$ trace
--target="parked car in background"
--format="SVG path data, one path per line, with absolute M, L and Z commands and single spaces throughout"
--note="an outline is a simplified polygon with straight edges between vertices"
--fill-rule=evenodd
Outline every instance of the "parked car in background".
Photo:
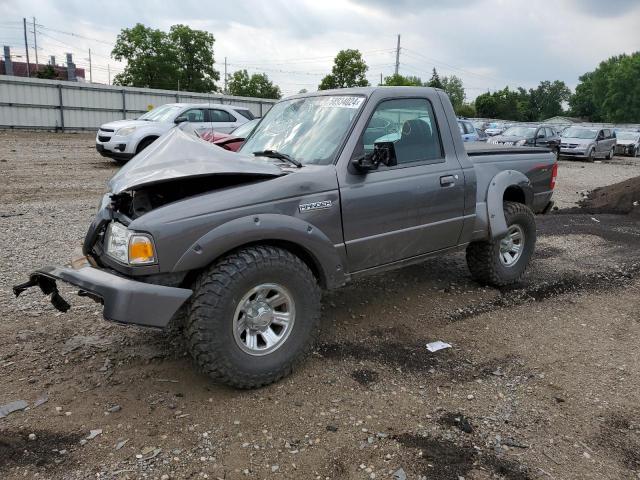
M 513 146 L 530 146 L 547 147 L 553 151 L 558 156 L 560 148 L 560 138 L 556 131 L 552 128 L 544 125 L 536 126 L 519 125 L 510 127 L 501 134 L 492 137 L 487 140 L 487 143 L 498 144 Z
M 616 143 L 616 138 L 615 133 L 609 128 L 597 129 L 599 128 L 581 127 L 576 126 L 565 129 L 561 134 L 560 155 L 568 157 L 581 158 L 585 159 L 591 162 L 598 158 L 602 158 L 611 159 L 615 153 Z
M 127 161 L 148 146 L 178 123 L 189 122 L 196 131 L 212 128 L 223 133 L 227 133 L 254 118 L 252 113 L 245 108 L 216 104 L 173 103 L 163 105 L 153 109 L 134 120 L 119 120 L 103 124 L 98 131 L 96 138 L 96 149 L 101 155 L 119 161 Z
M 488 137 L 489 136 L 493 136 L 501 134 L 507 127 L 507 125 L 503 123 L 499 123 L 493 122 L 495 123 L 490 123 L 485 130 L 484 130 Z
M 640 132 L 626 131 L 618 131 L 616 134 L 616 142 L 615 154 L 626 155 L 634 157 L 640 156 Z
M 458 119 L 458 124 L 460 133 L 464 142 L 471 142 L 479 140 L 479 136 L 477 131 L 475 127 L 471 121 L 464 119 Z
M 207 131 L 201 134 L 200 133 L 200 138 L 226 149 L 234 152 L 238 150 L 244 141 L 253 131 L 259 122 L 261 118 L 256 118 L 241 125 L 228 134 L 215 131 Z

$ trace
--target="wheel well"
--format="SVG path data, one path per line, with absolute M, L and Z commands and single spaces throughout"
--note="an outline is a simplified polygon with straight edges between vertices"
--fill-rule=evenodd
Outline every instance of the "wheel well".
M 322 268 L 319 262 L 311 252 L 296 243 L 282 240 L 265 239 L 258 241 L 244 244 L 222 254 L 212 261 L 210 265 L 219 261 L 219 259 L 228 255 L 233 252 L 254 246 L 265 245 L 281 248 L 287 250 L 301 259 L 309 268 L 317 280 L 321 288 L 326 288 L 327 282 Z M 199 274 L 201 270 L 197 270 L 188 272 L 182 283 L 185 286 L 191 285 L 195 279 Z
M 154 135 L 150 135 L 141 139 L 136 148 L 136 152 L 137 154 L 140 150 L 140 147 L 148 141 L 150 140 L 152 141 L 148 143 L 151 143 L 159 138 L 159 136 Z
M 524 204 L 526 205 L 526 199 L 524 191 L 520 187 L 514 186 L 509 186 L 505 191 L 503 197 L 503 202 L 509 201 Z

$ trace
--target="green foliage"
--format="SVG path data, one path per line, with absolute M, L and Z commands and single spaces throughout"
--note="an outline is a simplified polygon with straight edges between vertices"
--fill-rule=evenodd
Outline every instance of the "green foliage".
M 272 83 L 268 78 L 266 74 L 254 74 L 250 76 L 246 70 L 240 70 L 233 73 L 228 83 L 228 92 L 230 95 L 250 97 L 277 99 L 281 98 L 280 88 Z
M 426 86 L 430 87 L 443 89 L 445 87 L 444 86 L 435 68 L 433 68 L 432 75 L 431 79 L 427 82 Z
M 214 36 L 207 32 L 193 29 L 185 25 L 173 25 L 168 33 L 138 23 L 134 27 L 121 30 L 111 54 L 114 59 L 127 62 L 124 72 L 115 76 L 113 84 L 117 85 L 167 89 L 178 89 L 187 91 L 204 92 L 217 91 L 214 81 L 219 80 L 219 74 L 213 67 L 214 61 L 213 52 Z
M 478 116 L 488 118 L 497 118 L 507 120 L 536 122 L 564 113 L 562 104 L 570 98 L 571 92 L 563 81 L 542 81 L 537 88 L 528 91 L 521 87 L 516 90 L 510 90 L 508 86 L 501 90 L 491 93 L 487 92 L 478 96 L 475 101 L 476 112 Z
M 394 74 L 384 78 L 384 82 L 380 85 L 385 86 L 424 86 L 422 81 L 419 77 L 413 76 L 405 76 L 398 74 Z
M 448 95 L 453 106 L 456 111 L 463 105 L 465 98 L 465 91 L 461 79 L 455 76 L 456 75 L 452 75 L 448 77 L 443 77 L 441 81 L 442 88 Z
M 55 70 L 53 66 L 48 64 L 38 70 L 36 74 L 36 77 L 42 79 L 56 79 L 58 78 Z
M 474 106 L 475 105 L 463 103 L 465 104 L 461 104 L 458 108 L 455 108 L 455 112 L 457 116 L 462 117 L 475 117 L 476 115 L 476 111 L 474 107 Z
M 369 86 L 369 82 L 366 78 L 366 73 L 368 68 L 359 50 L 349 49 L 345 50 L 341 50 L 334 59 L 334 65 L 332 69 L 332 73 L 323 78 L 318 88 L 320 90 L 355 87 Z
M 640 123 L 640 52 L 636 52 L 630 55 L 625 54 L 612 57 L 604 61 L 592 72 L 585 73 L 581 77 L 575 93 L 570 100 L 571 111 L 573 115 L 586 118 L 592 121 Z

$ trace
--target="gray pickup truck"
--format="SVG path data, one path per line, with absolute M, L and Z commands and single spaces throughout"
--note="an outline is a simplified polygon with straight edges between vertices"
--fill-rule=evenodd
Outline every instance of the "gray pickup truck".
M 70 307 L 57 290 L 57 279 L 76 286 L 81 294 L 102 303 L 106 320 L 160 328 L 180 324 L 195 362 L 215 380 L 245 389 L 269 384 L 290 373 L 311 349 L 319 328 L 322 289 L 334 289 L 360 277 L 419 262 L 431 256 L 464 248 L 472 278 L 483 284 L 502 286 L 516 282 L 522 277 L 534 251 L 536 236 L 535 214 L 549 210 L 558 166 L 549 149 L 463 144 L 452 105 L 443 90 L 417 87 L 382 87 L 323 91 L 291 97 L 275 104 L 244 143 L 239 153 L 228 152 L 176 126 L 122 168 L 113 178 L 85 238 L 82 257 L 65 267 L 45 267 L 32 273 L 28 281 L 13 288 L 16 295 L 37 284 L 60 311 Z

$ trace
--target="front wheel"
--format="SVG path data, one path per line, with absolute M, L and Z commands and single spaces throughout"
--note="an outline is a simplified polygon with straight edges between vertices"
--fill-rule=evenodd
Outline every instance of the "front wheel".
M 243 249 L 229 255 L 202 273 L 194 284 L 194 295 L 188 306 L 185 330 L 189 352 L 202 370 L 217 381 L 239 388 L 256 388 L 272 383 L 289 374 L 298 363 L 308 354 L 319 331 L 320 307 L 320 290 L 315 277 L 307 265 L 298 257 L 284 249 L 268 246 L 257 246 Z
M 593 148 L 591 148 L 588 153 L 587 157 L 587 161 L 591 163 L 593 163 L 595 160 L 595 149 Z
M 525 273 L 535 248 L 536 236 L 536 227 L 533 212 L 525 205 L 513 202 L 504 202 L 504 213 L 508 229 L 507 234 L 502 238 L 470 243 L 466 251 L 466 260 L 473 279 L 482 284 L 500 287 L 518 282 Z
M 613 157 L 615 153 L 614 150 L 614 148 L 611 148 L 606 157 L 605 156 L 606 160 L 611 160 Z

